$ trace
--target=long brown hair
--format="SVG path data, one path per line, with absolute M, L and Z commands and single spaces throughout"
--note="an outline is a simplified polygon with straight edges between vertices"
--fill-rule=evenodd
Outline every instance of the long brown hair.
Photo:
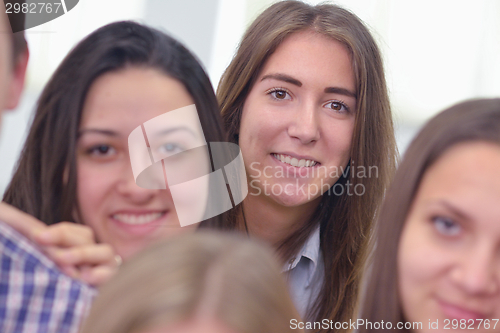
M 427 169 L 444 153 L 453 146 L 461 142 L 482 140 L 500 144 L 500 99 L 487 99 L 467 101 L 456 105 L 444 111 L 429 121 L 423 128 L 408 148 L 403 160 L 398 168 L 394 181 L 387 195 L 379 217 L 376 234 L 376 248 L 373 255 L 369 277 L 360 318 L 372 322 L 392 322 L 393 326 L 398 322 L 403 322 L 404 320 L 397 288 L 397 258 L 398 246 L 404 224 L 410 207 L 417 192 L 421 180 Z M 362 327 L 358 332 L 372 332 Z
M 209 311 L 208 315 L 217 319 L 237 332 L 248 333 L 277 333 L 292 332 L 290 321 L 294 319 L 300 321 L 289 294 L 278 264 L 270 248 L 253 240 L 246 239 L 239 235 L 230 235 L 204 231 L 192 234 L 187 234 L 164 241 L 140 253 L 121 267 L 117 275 L 102 288 L 80 333 L 104 332 L 109 333 L 119 333 L 138 332 L 147 328 L 164 327 L 192 319 L 201 311 Z
M 57 69 L 44 89 L 38 101 L 36 112 L 15 173 L 4 195 L 4 201 L 34 216 L 47 224 L 51 224 L 63 221 L 74 221 L 73 212 L 77 204 L 76 194 L 77 190 L 76 147 L 83 106 L 90 86 L 101 75 L 130 66 L 135 66 L 155 69 L 177 80 L 184 85 L 194 100 L 207 142 L 223 141 L 224 132 L 215 94 L 208 77 L 195 57 L 181 44 L 170 36 L 149 27 L 132 22 L 116 22 L 100 28 L 81 41 L 66 57 Z
M 299 31 L 312 30 L 342 43 L 350 54 L 356 85 L 357 105 L 355 125 L 350 154 L 350 169 L 348 174 L 341 177 L 337 182 L 344 184 L 349 181 L 354 185 L 362 184 L 366 190 L 362 196 L 344 194 L 339 196 L 326 192 L 312 219 L 285 241 L 282 247 L 291 249 L 290 256 L 299 249 L 316 226 L 314 222 L 320 220 L 320 245 L 325 265 L 325 273 L 323 285 L 313 308 L 309 310 L 308 317 L 338 321 L 347 321 L 352 317 L 357 295 L 358 285 L 373 219 L 395 168 L 397 157 L 393 126 L 381 55 L 375 41 L 359 18 L 350 12 L 338 6 L 326 4 L 313 6 L 297 1 L 283 1 L 270 6 L 255 20 L 245 33 L 235 57 L 221 78 L 217 92 L 223 118 L 231 142 L 238 143 L 238 136 L 244 102 L 267 60 L 286 38 Z M 378 171 L 377 177 L 355 177 L 352 168 L 357 166 L 375 166 Z M 225 228 L 237 228 L 237 219 L 242 210 L 240 206 L 232 212 L 233 216 L 226 224 Z

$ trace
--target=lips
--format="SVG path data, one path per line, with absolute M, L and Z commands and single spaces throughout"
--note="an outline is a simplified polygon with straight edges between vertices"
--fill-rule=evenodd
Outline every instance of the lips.
M 282 154 L 272 153 L 271 155 L 280 161 L 286 164 L 288 164 L 294 167 L 312 167 L 318 164 L 320 162 L 310 159 L 297 157 L 286 154 Z
M 438 303 L 441 308 L 443 312 L 447 318 L 461 320 L 461 319 L 470 320 L 470 319 L 475 320 L 485 319 L 488 318 L 487 312 L 485 311 L 464 307 L 464 306 L 446 302 L 438 299 Z
M 136 214 L 132 214 L 122 213 L 114 214 L 113 213 L 112 218 L 122 223 L 130 225 L 141 225 L 146 224 L 158 219 L 163 215 L 164 215 L 164 212 L 153 212 L 155 213 Z
M 111 214 L 110 219 L 117 229 L 116 231 L 123 232 L 128 235 L 136 237 L 141 237 L 156 232 L 157 229 L 161 227 L 172 226 L 181 226 L 175 222 L 174 215 L 171 215 L 170 211 L 149 210 L 147 211 L 119 211 Z

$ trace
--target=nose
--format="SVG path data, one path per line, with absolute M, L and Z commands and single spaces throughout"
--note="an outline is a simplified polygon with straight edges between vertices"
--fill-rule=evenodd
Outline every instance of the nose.
M 452 274 L 452 277 L 457 286 L 465 292 L 471 295 L 490 295 L 498 293 L 500 289 L 499 263 L 494 250 L 487 250 L 485 246 L 483 251 L 472 251 L 461 259 L 459 265 L 457 265 Z
M 121 172 L 118 176 L 118 180 L 116 188 L 119 194 L 124 197 L 132 203 L 137 204 L 143 204 L 147 203 L 152 200 L 159 190 L 143 188 L 137 185 L 135 181 L 130 164 L 130 163 L 124 165 Z
M 315 104 L 311 102 L 306 102 L 301 105 L 299 105 L 288 128 L 288 133 L 290 137 L 298 139 L 303 144 L 309 144 L 318 141 L 320 137 L 320 129 L 318 115 Z

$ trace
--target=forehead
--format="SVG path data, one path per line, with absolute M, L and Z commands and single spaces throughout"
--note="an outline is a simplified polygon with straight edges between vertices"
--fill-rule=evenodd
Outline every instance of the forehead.
M 473 182 L 476 186 L 483 185 L 488 188 L 497 188 L 500 183 L 500 173 L 498 173 L 500 166 L 500 145 L 491 142 L 481 141 L 474 141 L 457 144 L 446 150 L 428 170 L 423 179 L 432 178 L 433 182 L 445 182 L 450 179 L 461 180 L 468 184 Z M 454 182 L 457 188 L 463 185 L 458 182 Z
M 103 127 L 127 134 L 136 127 L 149 120 L 166 112 L 174 110 L 195 103 L 182 83 L 154 69 L 146 68 L 136 68 L 132 67 L 116 72 L 104 74 L 93 83 L 87 95 L 84 106 L 81 127 Z
M 428 170 L 423 177 L 418 197 L 423 202 L 430 202 L 444 200 L 459 208 L 474 220 L 492 222 L 496 224 L 500 221 L 500 179 L 500 145 L 483 141 L 457 144 L 446 151 Z
M 311 80 L 312 82 L 319 81 L 325 85 L 345 86 L 345 88 L 354 89 L 354 74 L 350 54 L 344 44 L 334 39 L 313 31 L 308 30 L 294 33 L 285 39 L 267 61 L 262 71 L 261 76 L 271 72 L 282 72 L 296 77 L 305 81 Z

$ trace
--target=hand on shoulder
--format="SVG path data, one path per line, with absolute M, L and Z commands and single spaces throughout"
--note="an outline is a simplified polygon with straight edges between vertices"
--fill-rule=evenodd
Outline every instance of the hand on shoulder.
M 48 226 L 39 220 L 5 203 L 0 202 L 0 221 L 4 222 L 37 244 L 60 268 L 64 273 L 74 278 L 79 279 L 91 285 L 98 286 L 109 280 L 116 272 L 121 261 L 113 249 L 109 244 L 101 244 L 96 242 L 93 230 L 90 227 L 70 222 L 61 222 Z

